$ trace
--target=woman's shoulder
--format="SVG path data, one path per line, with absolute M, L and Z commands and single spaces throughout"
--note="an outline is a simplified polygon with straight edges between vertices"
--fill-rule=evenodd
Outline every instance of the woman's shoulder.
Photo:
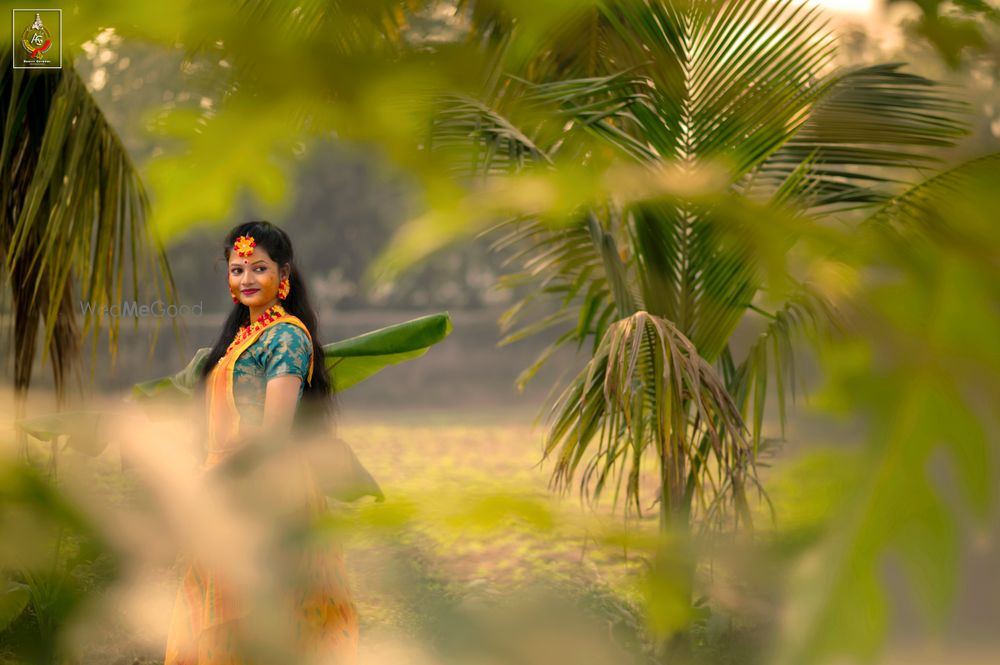
M 298 326 L 290 322 L 282 321 L 268 326 L 261 335 L 260 341 L 267 345 L 287 345 L 304 346 L 310 350 L 312 346 L 308 333 Z
M 311 340 L 306 332 L 294 324 L 286 322 L 280 322 L 271 325 L 262 333 L 257 345 L 258 349 L 256 356 L 257 363 L 265 370 L 265 374 L 268 378 L 284 374 L 294 374 L 306 377 L 313 351 Z

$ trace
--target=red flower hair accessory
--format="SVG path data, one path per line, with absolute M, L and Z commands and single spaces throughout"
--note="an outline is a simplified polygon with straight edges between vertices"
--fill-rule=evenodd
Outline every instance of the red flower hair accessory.
M 240 236 L 235 241 L 233 247 L 237 254 L 245 258 L 250 256 L 253 252 L 256 245 L 255 239 L 251 236 Z

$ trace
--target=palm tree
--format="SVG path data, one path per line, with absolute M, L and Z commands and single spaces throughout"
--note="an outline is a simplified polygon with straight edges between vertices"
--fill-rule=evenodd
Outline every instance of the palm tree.
M 153 293 L 174 300 L 173 282 L 164 252 L 145 222 L 149 204 L 133 162 L 70 62 L 61 70 L 34 71 L 5 68 L 0 75 L 0 125 L 3 131 L 0 149 L 0 248 L 5 296 L 10 296 L 5 334 L 13 333 L 14 386 L 17 418 L 22 418 L 36 354 L 39 325 L 44 321 L 43 360 L 50 355 L 57 401 L 64 402 L 71 371 L 80 379 L 81 341 L 90 332 L 93 336 L 91 377 L 102 318 L 94 313 L 123 299 L 123 280 L 130 267 L 133 297 Z M 118 320 L 112 317 L 108 328 L 113 362 L 118 339 Z M 77 311 L 77 301 L 90 303 L 84 317 L 82 333 Z M 26 453 L 23 435 L 20 441 L 22 454 Z M 8 49 L 0 57 L 11 58 Z
M 528 285 L 529 294 L 504 315 L 505 344 L 554 327 L 562 334 L 519 379 L 526 382 L 562 344 L 590 345 L 591 359 L 552 404 L 544 454 L 556 456 L 552 485 L 565 489 L 578 479 L 581 494 L 596 500 L 610 483 L 641 514 L 640 485 L 644 464 L 653 458 L 660 486 L 660 527 L 719 526 L 749 522 L 748 490 L 755 485 L 754 463 L 763 443 L 763 418 L 771 381 L 783 431 L 787 388 L 794 388 L 793 340 L 797 334 L 834 328 L 838 313 L 821 291 L 779 269 L 794 242 L 849 213 L 887 202 L 908 173 L 935 163 L 931 150 L 952 145 L 965 131 L 959 117 L 964 107 L 928 79 L 902 71 L 902 62 L 846 69 L 834 67 L 835 41 L 815 6 L 783 0 L 665 2 L 630 0 L 586 4 L 531 56 L 516 61 L 513 71 L 493 72 L 479 97 L 457 95 L 443 100 L 434 131 L 435 148 L 452 154 L 463 145 L 457 171 L 472 177 L 625 165 L 655 181 L 669 174 L 680 182 L 710 174 L 723 180 L 711 195 L 675 186 L 645 197 L 605 190 L 558 227 L 527 216 L 506 221 L 495 247 L 512 251 L 524 269 L 506 278 L 507 285 Z M 499 3 L 463 3 L 478 38 L 485 35 L 502 63 L 516 28 Z M 737 353 L 730 342 L 738 325 L 763 319 L 765 327 L 748 352 Z M 543 302 L 546 315 L 512 330 L 527 319 L 535 300 Z

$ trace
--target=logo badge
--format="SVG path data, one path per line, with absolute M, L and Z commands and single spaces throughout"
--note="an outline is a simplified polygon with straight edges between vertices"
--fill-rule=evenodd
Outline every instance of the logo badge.
M 13 9 L 13 36 L 14 42 L 13 69 L 58 69 L 62 67 L 62 15 L 60 9 L 41 9 L 31 10 Z

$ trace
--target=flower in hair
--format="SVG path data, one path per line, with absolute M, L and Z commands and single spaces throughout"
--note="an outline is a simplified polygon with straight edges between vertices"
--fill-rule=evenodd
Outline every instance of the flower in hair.
M 233 248 L 237 254 L 243 257 L 249 257 L 253 252 L 256 245 L 255 239 L 251 236 L 241 236 L 236 239 Z

